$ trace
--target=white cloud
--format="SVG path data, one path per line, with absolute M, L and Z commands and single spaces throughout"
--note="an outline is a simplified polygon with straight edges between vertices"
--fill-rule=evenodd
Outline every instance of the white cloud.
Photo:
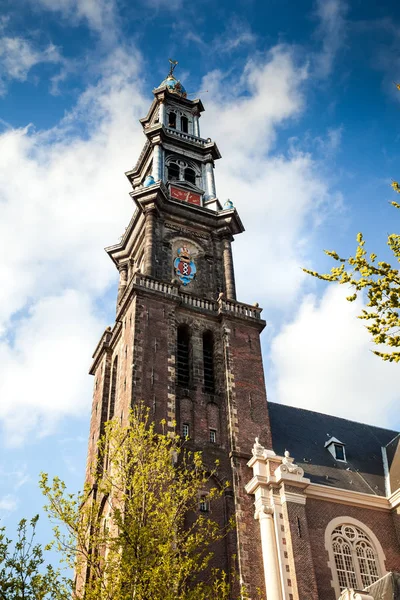
M 144 100 L 140 92 L 140 81 L 136 80 L 137 67 L 136 56 L 120 49 L 103 64 L 103 77 L 97 85 L 87 89 L 72 112 L 55 128 L 49 131 L 36 132 L 33 127 L 5 131 L 0 137 L 0 276 L 4 283 L 0 300 L 0 350 L 3 375 L 0 382 L 1 407 L 0 414 L 10 442 L 20 442 L 29 431 L 38 436 L 49 430 L 61 416 L 78 413 L 90 403 L 92 381 L 87 372 L 92 351 L 105 323 L 97 320 L 94 303 L 118 277 L 114 267 L 101 248 L 118 241 L 134 209 L 128 195 L 130 187 L 123 173 L 135 163 L 144 141 L 138 119 L 146 113 L 151 98 Z
M 223 159 L 217 162 L 215 172 L 218 195 L 222 203 L 229 197 L 237 207 L 248 233 L 238 237 L 234 245 L 236 273 L 240 298 L 251 302 L 260 301 L 264 307 L 285 308 L 295 301 L 304 277 L 301 266 L 305 263 L 315 225 L 323 218 L 328 206 L 337 206 L 342 198 L 330 192 L 325 169 L 310 153 L 294 150 L 288 142 L 285 154 L 273 153 L 278 129 L 300 115 L 304 105 L 303 88 L 309 74 L 303 65 L 297 65 L 293 50 L 284 46 L 277 46 L 264 59 L 250 60 L 247 64 L 239 85 L 235 87 L 226 82 L 220 72 L 213 72 L 203 80 L 202 85 L 211 91 L 206 99 L 206 112 L 202 120 L 202 135 L 212 135 L 221 149 Z
M 4 513 L 8 512 L 12 512 L 15 511 L 18 505 L 18 501 L 16 497 L 14 495 L 8 494 L 1 497 L 0 498 L 0 512 Z
M 383 362 L 371 352 L 374 347 L 362 322 L 356 316 L 361 313 L 362 304 L 360 300 L 350 303 L 345 300 L 346 293 L 340 286 L 328 286 L 320 302 L 312 295 L 304 298 L 292 322 L 287 324 L 271 343 L 270 356 L 275 383 L 270 398 L 288 405 L 293 405 L 358 421 L 388 427 L 394 426 L 389 417 L 395 416 L 400 396 L 398 385 L 398 374 L 391 364 Z
M 115 0 L 57 0 L 57 3 L 52 0 L 36 0 L 34 4 L 55 12 L 61 13 L 63 17 L 74 23 L 79 24 L 82 20 L 86 22 L 89 27 L 97 32 L 105 39 L 114 39 L 116 32 L 116 4 Z
M 8 444 L 19 444 L 27 434 L 33 433 L 42 435 L 52 430 L 59 417 L 84 413 L 90 404 L 92 382 L 87 374 L 90 357 L 102 327 L 102 323 L 95 318 L 90 300 L 83 293 L 67 290 L 61 296 L 47 297 L 37 302 L 25 318 L 21 319 L 16 326 L 12 344 L 6 341 L 0 343 L 0 359 L 3 374 L 0 383 L 0 393 L 2 400 L 0 413 Z
M 58 63 L 62 60 L 58 50 L 54 45 L 50 44 L 43 50 L 38 49 L 29 41 L 20 37 L 13 37 L 2 35 L 0 38 L 0 96 L 6 93 L 8 81 L 15 80 L 22 82 L 26 81 L 30 70 L 36 65 L 43 63 Z M 3 28 L 0 25 L 0 34 Z
M 348 8 L 347 3 L 343 0 L 317 0 L 316 5 L 316 15 L 319 20 L 319 25 L 317 29 L 316 36 L 320 39 L 322 46 L 321 52 L 315 56 L 315 73 L 321 77 L 326 77 L 331 73 L 336 56 L 345 43 L 347 34 L 346 15 Z

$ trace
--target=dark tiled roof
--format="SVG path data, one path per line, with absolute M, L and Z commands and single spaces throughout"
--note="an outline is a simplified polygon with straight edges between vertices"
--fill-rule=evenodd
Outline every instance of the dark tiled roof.
M 306 475 L 312 482 L 334 487 L 383 496 L 385 495 L 385 481 L 381 447 L 386 445 L 396 436 L 397 432 L 307 410 L 275 403 L 269 403 L 269 410 L 274 451 L 281 456 L 287 448 L 297 464 L 304 469 Z M 345 444 L 346 463 L 337 461 L 323 445 L 332 437 L 335 437 Z

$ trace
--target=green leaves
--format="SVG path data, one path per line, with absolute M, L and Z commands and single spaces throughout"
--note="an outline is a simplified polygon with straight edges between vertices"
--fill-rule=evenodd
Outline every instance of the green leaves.
M 377 255 L 372 253 L 368 257 L 365 248 L 365 240 L 360 232 L 357 236 L 357 246 L 355 255 L 348 258 L 342 258 L 334 251 L 324 251 L 329 256 L 341 263 L 340 267 L 333 267 L 329 274 L 320 274 L 314 271 L 303 269 L 307 273 L 324 281 L 334 281 L 340 284 L 350 285 L 353 289 L 353 293 L 347 297 L 347 301 L 354 302 L 359 292 L 366 294 L 367 304 L 367 310 L 363 310 L 359 318 L 369 322 L 366 326 L 372 337 L 373 342 L 378 345 L 383 345 L 387 347 L 384 351 L 374 350 L 374 354 L 389 362 L 400 362 L 400 334 L 400 323 L 399 312 L 395 309 L 400 308 L 400 277 L 399 270 L 388 263 L 383 261 L 376 263 Z M 400 234 L 389 234 L 387 243 L 395 259 L 400 263 Z M 395 191 L 400 193 L 400 185 L 393 181 L 392 186 Z M 400 208 L 400 203 L 392 202 L 391 204 L 396 208 Z
M 91 480 L 82 494 L 75 496 L 68 494 L 64 484 L 57 477 L 50 483 L 47 475 L 42 475 L 40 484 L 47 501 L 47 511 L 54 522 L 55 545 L 69 565 L 76 568 L 77 582 L 74 594 L 76 599 L 99 600 L 205 600 L 212 598 L 232 599 L 232 590 L 225 573 L 212 567 L 213 547 L 228 533 L 232 526 L 212 519 L 212 515 L 199 512 L 200 498 L 206 495 L 207 501 L 217 514 L 226 487 L 230 484 L 218 482 L 218 465 L 205 465 L 201 453 L 188 451 L 179 436 L 161 433 L 150 419 L 148 411 L 142 406 L 137 406 L 131 413 L 128 427 L 122 427 L 115 419 L 107 423 L 104 437 L 99 441 L 97 461 L 93 466 Z
M 39 518 L 37 514 L 29 523 L 25 518 L 19 522 L 17 530 L 17 538 L 14 543 L 6 537 L 5 528 L 0 528 L 0 600 L 70 600 L 72 586 L 71 582 L 67 577 L 62 577 L 59 569 L 55 569 L 50 565 L 46 565 L 43 550 L 40 544 L 35 543 L 36 529 Z

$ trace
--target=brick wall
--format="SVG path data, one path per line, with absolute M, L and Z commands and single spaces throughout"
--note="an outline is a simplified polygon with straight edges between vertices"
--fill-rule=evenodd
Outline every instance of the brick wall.
M 344 523 L 347 516 L 357 519 L 371 529 L 380 542 L 386 558 L 385 566 L 387 571 L 394 570 L 400 571 L 400 550 L 393 523 L 392 515 L 388 512 L 350 506 L 313 499 L 307 499 L 306 510 L 314 566 L 318 589 L 319 599 L 324 600 L 337 600 L 333 589 L 331 585 L 332 575 L 327 563 L 329 559 L 325 546 L 325 531 L 327 526 L 332 519 L 343 516 Z

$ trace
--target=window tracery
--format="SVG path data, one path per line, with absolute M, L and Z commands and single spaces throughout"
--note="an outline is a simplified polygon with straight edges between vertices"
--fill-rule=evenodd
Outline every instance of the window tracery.
M 188 161 L 182 160 L 175 156 L 171 156 L 166 159 L 167 175 L 167 181 L 186 181 L 191 183 L 196 186 L 200 177 L 200 171 L 199 167 L 195 163 Z
M 359 527 L 353 524 L 346 523 L 336 526 L 331 535 L 331 540 L 334 560 L 340 591 L 347 588 L 363 589 L 378 580 L 381 577 L 377 552 L 372 542 L 365 532 Z

